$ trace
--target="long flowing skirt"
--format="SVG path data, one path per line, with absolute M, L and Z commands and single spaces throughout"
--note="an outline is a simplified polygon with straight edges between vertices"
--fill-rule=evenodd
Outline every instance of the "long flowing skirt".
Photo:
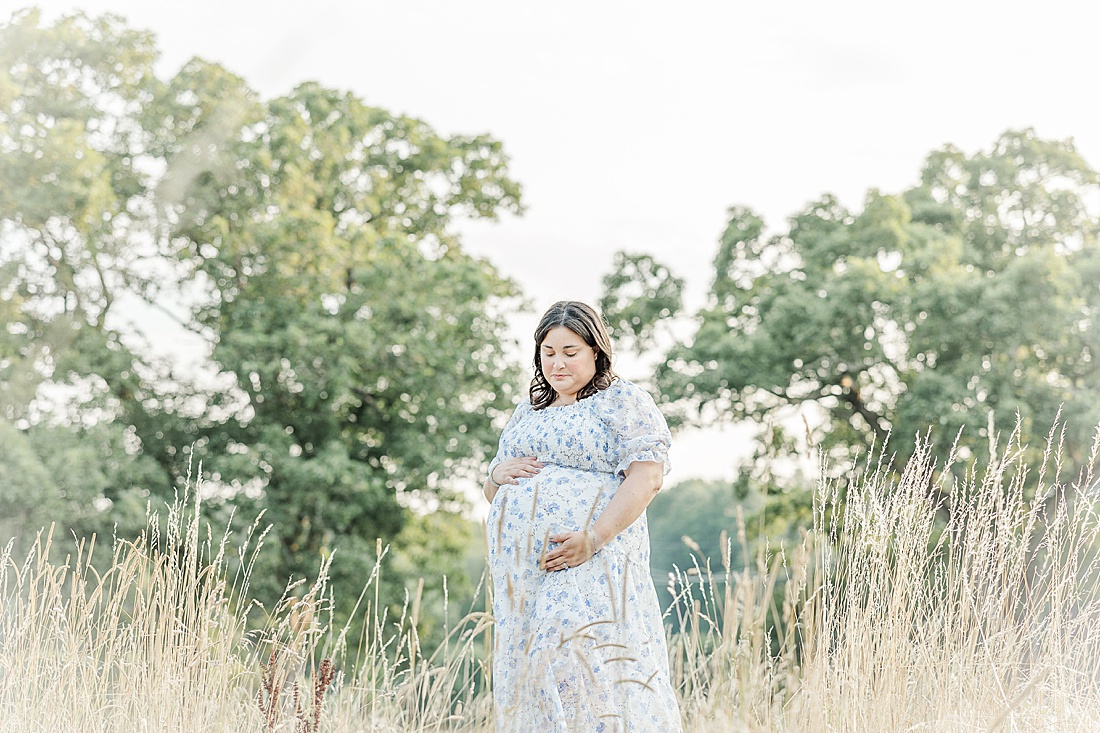
M 498 733 L 674 733 L 681 730 L 680 715 L 670 682 L 664 627 L 649 565 L 649 538 L 645 514 L 582 566 L 550 573 L 539 568 L 539 560 L 551 535 L 561 531 L 585 529 L 604 509 L 622 480 L 616 475 L 548 465 L 536 477 L 503 487 L 494 498 L 487 521 L 487 527 L 496 633 L 492 680 Z

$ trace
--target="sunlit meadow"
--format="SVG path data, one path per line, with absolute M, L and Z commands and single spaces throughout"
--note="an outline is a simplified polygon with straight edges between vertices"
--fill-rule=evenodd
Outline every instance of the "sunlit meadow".
M 687 731 L 1094 731 L 1100 729 L 1100 588 L 1097 584 L 1100 494 L 1094 475 L 1060 476 L 1058 432 L 1052 432 L 1042 465 L 1026 466 L 1016 437 L 991 452 L 988 468 L 979 473 L 924 445 L 896 480 L 874 456 L 842 482 L 821 480 L 816 488 L 814 520 L 798 546 L 760 551 L 751 567 L 732 567 L 722 558 L 710 558 L 673 580 L 677 600 L 667 614 L 673 675 Z M 357 598 L 366 631 L 357 639 L 331 622 L 332 593 L 322 566 L 315 581 L 289 588 L 282 604 L 268 610 L 250 599 L 249 580 L 254 558 L 264 551 L 262 524 L 241 536 L 213 537 L 198 520 L 193 490 L 187 499 L 151 517 L 145 535 L 135 541 L 63 540 L 43 531 L 30 557 L 13 557 L 10 544 L 0 559 L 0 731 L 491 731 L 490 673 L 493 625 L 488 588 L 483 585 L 473 608 L 449 608 L 450 634 L 431 656 L 422 651 L 416 631 L 420 597 L 414 588 L 402 615 L 379 613 L 377 590 L 386 552 Z M 98 576 L 88 558 L 106 550 L 113 554 L 109 570 Z M 47 562 L 48 545 L 73 545 L 64 563 Z M 725 543 L 749 544 L 743 524 L 731 528 Z

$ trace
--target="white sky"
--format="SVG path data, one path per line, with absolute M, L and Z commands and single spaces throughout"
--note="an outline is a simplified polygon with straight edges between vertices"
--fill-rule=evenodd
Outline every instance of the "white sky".
M 930 0 L 922 3 L 841 2 L 521 2 L 516 0 L 348 2 L 41 0 L 36 4 L 52 15 L 66 11 L 114 12 L 157 34 L 167 76 L 193 55 L 221 63 L 270 98 L 308 80 L 353 91 L 370 104 L 426 120 L 443 133 L 489 133 L 504 142 L 513 175 L 523 184 L 527 215 L 498 223 L 463 225 L 465 246 L 519 282 L 537 311 L 514 319 L 515 335 L 525 347 L 538 314 L 557 298 L 598 299 L 600 281 L 617 249 L 651 253 L 688 281 L 688 303 L 699 305 L 709 284 L 709 266 L 729 205 L 748 204 L 776 228 L 809 201 L 828 191 L 857 208 L 869 187 L 896 192 L 914 183 L 925 154 L 949 141 L 970 152 L 987 147 L 1005 129 L 1032 126 L 1044 137 L 1072 137 L 1091 166 L 1100 166 L 1100 96 L 1097 92 L 1099 4 L 1064 0 L 1025 3 Z M 694 476 L 731 477 L 745 430 L 678 436 L 672 481 Z M 3 17 L 22 4 L 0 0 Z M 632 377 L 630 362 L 624 358 L 619 370 Z

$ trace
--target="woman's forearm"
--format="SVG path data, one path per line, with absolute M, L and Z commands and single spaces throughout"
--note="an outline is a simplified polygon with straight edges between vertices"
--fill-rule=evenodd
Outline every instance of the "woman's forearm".
M 650 461 L 633 462 L 626 472 L 626 477 L 603 512 L 591 527 L 597 536 L 595 549 L 599 549 L 638 519 L 658 492 L 662 486 L 664 464 Z

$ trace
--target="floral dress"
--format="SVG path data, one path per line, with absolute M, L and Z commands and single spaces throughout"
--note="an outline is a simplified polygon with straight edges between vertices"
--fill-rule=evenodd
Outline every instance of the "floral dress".
M 650 545 L 645 512 L 583 565 L 552 573 L 540 569 L 539 560 L 552 534 L 586 529 L 598 518 L 624 480 L 624 472 L 634 460 L 667 463 L 670 435 L 664 419 L 648 393 L 630 382 L 616 379 L 607 389 L 572 404 L 535 411 L 527 400 L 516 409 L 501 436 L 499 450 L 489 470 L 505 459 L 533 455 L 545 465 L 537 475 L 499 488 L 486 518 L 496 631 L 493 678 L 497 733 L 674 733 L 681 730 L 680 715 L 670 681 L 664 627 L 650 571 Z

